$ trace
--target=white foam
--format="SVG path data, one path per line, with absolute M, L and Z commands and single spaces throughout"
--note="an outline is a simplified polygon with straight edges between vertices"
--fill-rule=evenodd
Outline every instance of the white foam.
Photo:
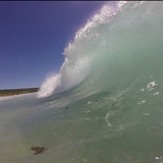
M 60 85 L 60 79 L 61 77 L 59 73 L 58 75 L 56 74 L 53 75 L 48 77 L 47 78 L 43 84 L 42 85 L 38 93 L 37 92 L 38 97 L 45 97 L 51 95 L 54 89 Z
M 149 83 L 148 83 L 146 87 L 148 88 L 146 89 L 150 89 L 156 86 L 157 85 L 159 85 L 155 82 L 157 81 L 153 81 Z
M 45 97 L 50 95 L 54 92 L 55 93 L 64 91 L 69 89 L 79 84 L 87 77 L 90 72 L 90 64 L 95 54 L 88 51 L 87 46 L 87 42 L 90 43 L 90 39 L 95 40 L 99 37 L 98 33 L 96 33 L 94 29 L 100 24 L 102 24 L 110 21 L 114 15 L 118 13 L 126 2 L 125 0 L 125 3 L 121 1 L 117 3 L 117 7 L 113 7 L 109 5 L 111 4 L 106 2 L 106 3 L 94 16 L 89 19 L 88 20 L 84 27 L 80 28 L 76 33 L 73 41 L 69 42 L 68 46 L 64 49 L 64 52 L 65 60 L 58 74 L 55 74 L 51 76 L 46 78 L 42 85 L 41 84 L 40 90 L 38 93 L 38 97 Z M 83 45 L 84 42 L 84 47 Z
M 159 92 L 155 92 L 155 93 L 152 94 L 154 95 L 159 95 Z
M 138 102 L 138 106 L 139 105 L 146 103 L 146 101 L 144 100 L 140 100 L 142 101 Z
M 107 125 L 110 127 L 112 127 L 111 123 L 108 121 L 109 116 L 110 118 L 110 113 L 107 113 L 106 116 L 105 120 L 106 120 Z
M 144 91 L 146 89 L 143 88 L 141 89 L 140 90 L 140 91 Z
M 18 96 L 19 95 L 14 95 L 12 96 L 5 96 L 7 97 L 3 96 L 5 97 L 0 97 L 0 101 L 11 99 L 12 99 Z
M 86 103 L 89 105 L 92 103 L 89 101 Z
M 118 4 L 119 9 L 120 8 L 128 2 L 126 1 L 119 1 Z
M 25 94 L 21 94 L 17 95 L 7 96 L 0 97 L 0 101 L 7 100 L 11 99 L 18 98 L 31 95 L 36 95 L 36 93 L 29 93 Z

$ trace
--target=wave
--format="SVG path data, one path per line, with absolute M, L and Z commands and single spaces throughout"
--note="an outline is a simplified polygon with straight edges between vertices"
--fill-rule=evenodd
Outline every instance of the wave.
M 133 2 L 119 1 L 113 8 L 108 2 L 92 17 L 88 20 L 84 27 L 78 30 L 76 33 L 73 41 L 69 42 L 68 46 L 64 50 L 65 60 L 59 72 L 48 77 L 46 79 L 41 86 L 40 90 L 37 95 L 40 97 L 47 97 L 47 96 L 68 90 L 80 84 L 80 90 L 87 90 L 92 91 L 100 89 L 106 89 L 106 87 L 111 87 L 115 89 L 121 87 L 137 79 L 136 78 L 138 73 L 145 74 L 146 68 L 144 64 L 152 58 L 154 49 L 159 49 L 158 52 L 160 52 L 161 46 L 160 46 L 162 30 L 161 28 L 162 24 L 162 11 L 163 5 L 159 2 L 143 2 L 137 1 Z M 150 66 L 151 74 L 153 70 Z
M 118 3 L 117 2 L 117 6 L 113 8 L 109 3 L 107 3 L 102 7 L 98 13 L 97 13 L 87 21 L 86 25 L 77 31 L 75 35 L 74 40 L 68 44 L 68 45 L 64 50 L 65 61 L 64 62 L 59 72 L 59 73 L 48 76 L 42 84 L 38 93 L 38 97 L 46 97 L 52 94 L 52 93 L 56 93 L 64 91 L 69 89 L 79 84 L 89 75 L 91 67 L 90 65 L 93 59 L 98 53 L 96 53 L 89 47 L 92 47 L 97 40 L 98 36 L 98 34 L 95 29 L 101 24 L 103 24 L 110 21 L 113 16 L 119 11 L 126 2 L 127 1 L 122 1 Z

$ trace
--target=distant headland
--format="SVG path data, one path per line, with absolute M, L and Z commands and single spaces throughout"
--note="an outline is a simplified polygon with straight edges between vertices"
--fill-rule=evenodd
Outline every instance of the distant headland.
M 40 89 L 38 88 L 22 88 L 20 89 L 8 89 L 0 90 L 0 97 L 6 96 L 10 96 L 24 94 L 33 93 L 38 91 Z

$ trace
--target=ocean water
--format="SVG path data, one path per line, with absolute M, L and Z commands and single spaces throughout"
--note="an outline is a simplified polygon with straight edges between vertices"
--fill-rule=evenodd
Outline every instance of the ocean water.
M 73 40 L 68 44 L 64 50 L 65 60 L 58 74 L 48 76 L 43 83 L 38 93 L 28 95 L 12 97 L 0 100 L 0 163 L 7 163 L 80 163 L 159 163 L 163 162 L 163 59 L 163 3 L 158 1 L 156 2 L 138 2 L 117 2 L 117 5 L 113 8 L 106 3 L 93 17 L 88 20 L 84 27 L 78 30 Z M 44 146 L 49 149 L 42 154 L 34 155 L 30 149 L 31 146 Z

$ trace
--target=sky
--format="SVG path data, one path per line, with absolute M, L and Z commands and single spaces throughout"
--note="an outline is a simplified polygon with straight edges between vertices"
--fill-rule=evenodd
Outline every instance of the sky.
M 63 56 L 64 49 L 67 45 L 73 38 L 80 27 L 81 27 L 86 23 L 88 18 L 94 14 L 105 2 L 99 1 L 54 1 L 9 1 L 0 1 L 0 89 L 13 89 L 17 88 L 40 87 L 49 72 L 58 72 L 64 60 L 64 54 Z

